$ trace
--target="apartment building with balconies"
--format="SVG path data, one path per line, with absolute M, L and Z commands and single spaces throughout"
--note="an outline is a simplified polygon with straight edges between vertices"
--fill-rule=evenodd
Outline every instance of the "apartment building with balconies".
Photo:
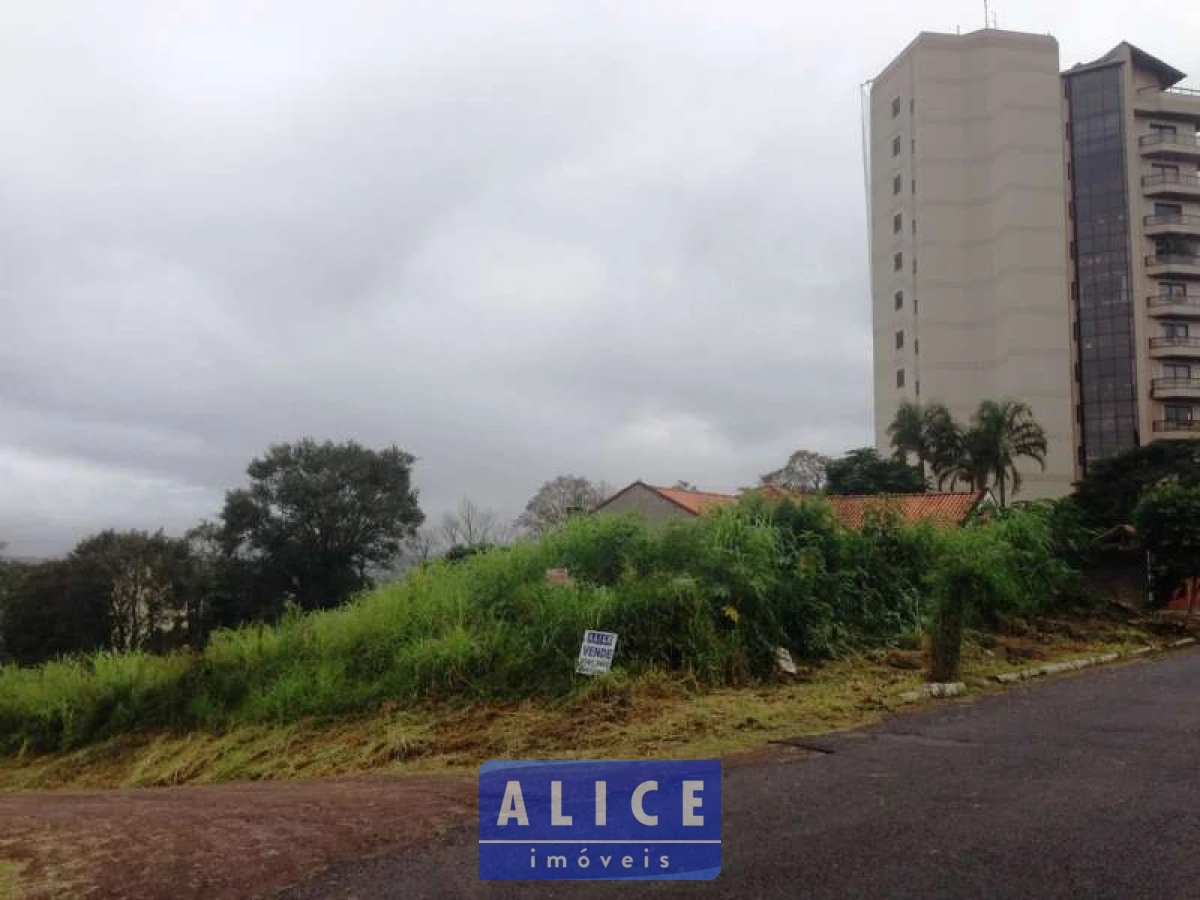
M 1094 62 L 1060 71 L 1058 44 L 1052 37 L 987 29 L 964 35 L 922 33 L 872 82 L 868 140 L 876 442 L 881 452 L 888 449 L 887 427 L 901 401 L 942 402 L 963 419 L 984 399 L 1014 397 L 1029 403 L 1050 440 L 1045 471 L 1027 465 L 1021 499 L 1061 496 L 1094 462 L 1156 439 L 1200 435 L 1200 93 L 1180 86 L 1185 74 L 1126 42 Z
M 1124 42 L 1099 59 L 1063 72 L 1065 158 L 1068 167 L 1072 326 L 1076 360 L 1073 382 L 1078 440 L 1076 461 L 1081 472 L 1091 463 L 1155 439 L 1200 435 L 1200 156 L 1200 91 L 1179 87 L 1185 73 Z

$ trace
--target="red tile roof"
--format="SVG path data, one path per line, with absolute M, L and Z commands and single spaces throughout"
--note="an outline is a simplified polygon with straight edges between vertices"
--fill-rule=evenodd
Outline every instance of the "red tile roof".
M 684 489 L 656 486 L 647 484 L 646 487 L 665 499 L 681 507 L 694 515 L 700 515 L 712 508 L 737 502 L 738 496 L 709 492 L 693 491 Z
M 908 524 L 926 520 L 939 525 L 961 525 L 988 496 L 988 491 L 964 492 L 934 492 L 921 494 L 871 495 L 818 495 L 795 492 L 772 485 L 768 485 L 746 490 L 741 493 L 758 493 L 769 500 L 794 499 L 821 499 L 829 504 L 837 520 L 847 528 L 862 528 L 865 512 L 872 508 L 895 509 Z M 639 484 L 697 517 L 716 507 L 736 503 L 741 496 L 650 485 L 643 482 L 635 482 L 630 488 Z
M 847 527 L 858 528 L 862 526 L 866 510 L 873 508 L 895 509 L 905 522 L 912 523 L 927 521 L 940 525 L 962 525 L 968 517 L 987 497 L 987 491 L 971 492 L 934 492 L 922 494 L 838 496 L 828 495 L 822 498 L 830 504 L 838 520 Z

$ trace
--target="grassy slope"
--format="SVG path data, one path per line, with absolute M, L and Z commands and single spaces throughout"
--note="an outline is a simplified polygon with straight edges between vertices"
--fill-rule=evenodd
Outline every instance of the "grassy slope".
M 20 896 L 18 883 L 21 867 L 15 863 L 0 861 L 0 900 L 13 900 Z
M 379 713 L 323 723 L 310 721 L 289 725 L 236 727 L 223 733 L 128 735 L 73 752 L 0 761 L 0 790 L 168 785 L 246 779 L 312 778 L 368 772 L 470 774 L 488 758 L 656 758 L 711 757 L 760 746 L 769 740 L 869 724 L 898 706 L 898 695 L 920 683 L 921 672 L 889 665 L 883 652 L 835 662 L 806 673 L 794 682 L 750 688 L 698 691 L 676 679 L 651 673 L 635 680 L 616 678 L 595 683 L 589 690 L 565 701 L 487 702 L 414 712 L 384 708 Z M 997 689 L 985 679 L 992 674 L 1029 665 L 1031 660 L 1060 659 L 1141 645 L 1152 639 L 1146 631 L 1117 622 L 1093 620 L 1048 629 L 1028 638 L 1004 637 L 990 651 L 974 644 L 966 649 L 965 677 L 975 691 Z M 919 654 L 892 654 L 892 661 L 919 663 Z

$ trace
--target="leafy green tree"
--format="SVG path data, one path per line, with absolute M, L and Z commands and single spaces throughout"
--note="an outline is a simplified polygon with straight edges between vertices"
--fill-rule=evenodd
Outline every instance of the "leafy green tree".
M 478 543 L 469 545 L 460 544 L 456 544 L 447 549 L 442 558 L 446 561 L 452 563 L 461 561 L 475 555 L 486 552 L 493 549 L 493 545 L 488 543 Z
M 847 495 L 897 494 L 902 493 L 921 493 L 927 491 L 927 482 L 919 468 L 908 464 L 901 459 L 883 459 L 874 448 L 868 447 L 849 451 L 842 457 L 828 463 L 826 490 L 828 494 Z
M 257 562 L 227 551 L 221 523 L 204 520 L 187 532 L 185 538 L 193 558 L 194 585 L 188 615 L 188 632 L 194 645 L 202 647 L 213 630 L 220 628 L 234 628 L 248 621 L 266 621 L 282 609 L 282 598 L 271 596 L 270 587 L 263 584 L 263 573 Z
M 24 567 L 19 579 L 12 583 L 3 623 L 4 643 L 17 662 L 32 664 L 58 656 L 103 649 L 163 651 L 195 642 L 191 614 L 197 587 L 195 564 L 186 541 L 168 537 L 162 532 L 107 530 L 82 540 L 67 557 Z
M 158 651 L 188 644 L 196 586 L 193 559 L 187 541 L 168 537 L 161 530 L 153 534 L 143 531 L 116 532 L 110 529 L 85 539 L 78 544 L 71 555 L 75 571 L 90 592 L 94 592 L 104 607 L 109 630 L 106 646 L 110 649 L 125 651 L 143 649 Z
M 416 458 L 394 446 L 377 451 L 352 441 L 340 444 L 306 439 L 272 446 L 263 457 L 254 459 L 247 468 L 251 487 L 228 492 L 221 515 L 223 548 L 228 556 L 254 563 L 259 594 L 293 601 L 304 611 L 335 606 L 371 584 L 370 571 L 388 567 L 424 520 L 410 476 Z
M 1200 485 L 1200 439 L 1157 440 L 1122 454 L 1091 464 L 1082 480 L 1076 484 L 1075 500 L 1087 522 L 1098 529 L 1131 523 L 1134 511 L 1143 495 L 1149 488 L 1164 482 L 1176 482 L 1183 485 Z
M 72 557 L 25 566 L 12 587 L 3 621 L 5 647 L 9 656 L 20 665 L 34 665 L 59 656 L 105 649 L 109 646 L 110 626 L 103 586 L 96 583 L 87 565 Z
M 1133 522 L 1143 546 L 1150 552 L 1157 580 L 1168 592 L 1187 579 L 1200 579 L 1200 486 L 1187 486 L 1177 483 L 1164 483 L 1148 489 L 1133 512 Z
M 6 632 L 5 615 L 16 597 L 29 566 L 19 562 L 0 558 L 0 666 L 11 656 L 6 647 Z M 0 550 L 4 545 L 0 543 Z

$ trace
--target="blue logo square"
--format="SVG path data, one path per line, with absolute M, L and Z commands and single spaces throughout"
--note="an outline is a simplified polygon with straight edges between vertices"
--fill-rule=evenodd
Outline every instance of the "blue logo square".
M 721 872 L 721 801 L 722 773 L 720 760 L 653 761 L 568 761 L 492 760 L 481 765 L 479 777 L 479 873 L 482 880 L 712 880 Z

